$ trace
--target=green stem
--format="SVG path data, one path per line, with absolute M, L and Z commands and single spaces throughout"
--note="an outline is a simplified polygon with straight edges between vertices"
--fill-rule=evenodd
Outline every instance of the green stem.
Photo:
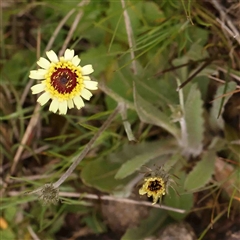
M 76 158 L 72 164 L 67 170 L 60 178 L 58 181 L 53 184 L 54 189 L 55 188 L 58 188 L 72 173 L 77 166 L 84 158 L 92 147 L 95 142 L 100 135 L 107 129 L 115 117 L 119 112 L 121 110 L 122 106 L 120 103 L 108 118 L 99 129 L 98 131 L 88 143 L 83 150 L 79 156 L 79 157 Z

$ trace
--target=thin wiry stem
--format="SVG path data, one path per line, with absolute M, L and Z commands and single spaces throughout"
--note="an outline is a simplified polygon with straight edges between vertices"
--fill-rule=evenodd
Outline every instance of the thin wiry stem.
M 136 140 L 132 131 L 131 126 L 131 125 L 127 119 L 127 110 L 126 105 L 127 104 L 123 103 L 123 107 L 121 113 L 120 111 L 123 122 L 124 128 L 127 135 L 129 141 L 136 141 Z
M 106 195 L 101 195 L 101 196 L 94 194 L 83 193 L 69 192 L 59 192 L 59 197 L 73 198 L 87 199 L 98 200 L 112 201 L 125 203 L 130 204 L 140 205 L 148 207 L 159 208 L 183 214 L 186 213 L 186 210 L 172 207 L 167 206 L 163 205 L 159 205 L 157 204 L 153 205 L 152 202 L 142 201 L 125 198 L 119 198 L 114 196 Z M 9 194 L 9 196 L 18 196 L 20 192 L 16 191 L 10 191 Z M 40 190 L 38 189 L 37 189 L 33 192 L 30 193 L 35 193 Z
M 182 112 L 182 116 L 179 122 L 180 123 L 181 131 L 181 138 L 180 142 L 179 142 L 182 147 L 186 147 L 187 145 L 187 131 L 186 120 L 184 119 L 185 111 L 184 100 L 183 89 L 179 89 L 179 101 Z M 177 78 L 176 77 L 177 83 L 177 84 L 179 87 L 181 83 L 179 79 Z
M 152 203 L 151 202 L 141 201 L 131 199 L 123 198 L 119 198 L 112 196 L 107 195 L 101 196 L 93 194 L 85 194 L 66 192 L 61 192 L 60 191 L 59 196 L 64 197 L 84 198 L 90 199 L 114 201 L 130 204 L 140 205 L 150 207 L 165 209 L 165 210 L 172 211 L 179 213 L 185 213 L 186 211 L 182 209 L 175 208 L 163 205 L 157 205 L 159 204 L 152 205 Z
M 231 72 L 229 74 L 229 71 L 221 67 L 218 67 L 218 71 L 219 70 L 227 74 L 232 77 L 239 82 L 240 82 L 240 76 L 238 76 L 238 75 Z
M 55 188 L 58 188 L 71 174 L 73 171 L 77 166 L 83 159 L 87 154 L 92 147 L 95 142 L 100 135 L 107 129 L 117 114 L 118 114 L 122 107 L 122 104 L 119 104 L 117 107 L 99 129 L 98 131 L 88 143 L 83 150 L 80 155 L 76 158 L 72 164 L 67 170 L 60 178 L 58 181 L 53 184 L 54 189 Z
M 71 29 L 69 31 L 67 36 L 59 53 L 59 56 L 62 56 L 64 52 L 67 47 L 68 43 L 69 43 L 76 28 L 79 22 L 83 15 L 83 11 L 81 10 L 80 10 L 75 19 L 72 25 L 71 24 Z M 84 0 L 77 6 L 81 7 L 85 5 L 89 4 L 90 0 Z
M 208 78 L 213 79 L 213 80 L 222 84 L 226 84 L 226 81 L 219 78 L 215 77 L 211 75 L 208 75 Z M 237 89 L 240 89 L 240 86 L 236 86 Z
M 133 34 L 131 23 L 126 7 L 125 2 L 124 0 L 121 0 L 121 4 L 123 9 L 123 13 L 126 30 L 130 52 L 132 63 L 132 69 L 135 76 L 137 73 L 137 66 L 135 58 L 135 56 L 133 48 L 134 43 Z M 127 120 L 127 113 L 126 104 L 123 104 L 124 108 L 123 106 L 121 114 L 123 120 L 123 124 L 128 137 L 129 141 L 135 141 L 135 138 L 132 132 L 130 123 Z
M 23 147 L 26 143 L 29 138 L 29 137 L 37 123 L 39 118 L 40 105 L 37 105 L 35 108 L 34 112 L 31 118 L 27 128 L 21 141 L 21 144 L 18 149 L 14 157 L 10 172 L 11 176 L 14 173 L 19 160 L 24 149 L 24 147 Z
M 68 13 L 60 22 L 55 30 L 52 35 L 46 47 L 45 51 L 46 51 L 50 50 L 59 32 L 62 28 L 71 15 L 76 11 L 76 8 L 75 8 L 70 11 Z M 78 7 L 83 6 L 81 5 L 85 2 L 84 1 L 82 2 L 77 5 Z
M 133 48 L 134 42 L 133 37 L 133 33 L 129 16 L 126 8 L 125 1 L 123 0 L 121 0 L 122 7 L 124 11 L 123 12 L 124 20 L 127 34 L 129 47 L 130 49 L 130 53 L 132 61 L 132 66 L 133 72 L 136 76 L 137 72 L 137 66 L 135 58 L 135 56 Z

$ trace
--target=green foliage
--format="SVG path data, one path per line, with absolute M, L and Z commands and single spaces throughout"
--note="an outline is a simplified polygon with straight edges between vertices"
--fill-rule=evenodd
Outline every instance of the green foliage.
M 209 183 L 214 173 L 214 169 L 215 165 L 214 164 L 216 159 L 216 155 L 215 151 L 211 150 L 204 153 L 201 159 L 196 165 L 186 178 L 184 185 L 184 188 L 189 191 L 196 191 L 202 188 L 208 183 Z
M 187 174 L 181 170 L 182 163 L 180 161 L 176 161 L 178 155 L 174 155 L 164 166 L 164 168 L 170 172 L 172 181 L 168 189 L 168 195 L 167 193 L 162 202 L 166 205 L 175 208 L 183 210 L 185 210 L 185 213 L 180 213 L 173 211 L 168 211 L 169 216 L 178 221 L 182 220 L 183 219 L 188 215 L 194 204 L 194 202 L 193 193 L 186 192 L 184 188 L 184 182 L 187 176 Z M 166 167 L 171 165 L 170 164 L 175 167 L 169 168 Z
M 240 144 L 239 146 L 238 142 L 240 138 L 240 133 L 235 130 L 235 129 L 228 125 L 225 125 L 224 129 L 224 133 L 226 141 L 230 150 L 230 157 L 231 157 L 237 161 L 239 161 L 239 160 Z
M 105 233 L 107 229 L 98 209 L 87 197 L 90 192 L 100 197 L 105 194 L 138 199 L 138 184 L 144 176 L 139 171 L 144 165 L 154 170 L 162 164 L 167 172 L 173 172 L 179 179 L 174 187 L 180 196 L 170 188 L 164 199 L 164 204 L 187 211 L 183 214 L 159 209 L 150 209 L 148 218 L 142 220 L 140 226 L 128 229 L 121 239 L 144 239 L 158 231 L 170 217 L 177 221 L 185 219 L 196 202 L 193 192 L 201 191 L 207 185 L 211 189 L 211 179 L 215 173 L 215 159 L 219 156 L 231 160 L 235 169 L 239 158 L 239 132 L 223 117 L 228 101 L 232 94 L 217 98 L 236 89 L 235 79 L 239 79 L 239 58 L 235 51 L 235 40 L 223 33 L 214 15 L 206 10 L 200 1 L 178 1 L 174 0 L 154 1 L 143 1 L 125 0 L 126 8 L 122 8 L 121 1 L 90 1 L 86 6 L 78 6 L 79 2 L 64 0 L 20 1 L 17 5 L 11 1 L 4 1 L 11 6 L 4 8 L 1 48 L 0 105 L 1 163 L 3 167 L 4 181 L 9 172 L 14 161 L 18 164 L 10 180 L 1 200 L 0 208 L 10 227 L 0 231 L 2 239 L 26 239 L 29 235 L 25 224 L 31 226 L 40 239 L 52 239 L 70 224 L 65 220 L 73 216 L 82 217 L 79 226 L 91 230 L 96 234 Z M 94 70 L 94 80 L 99 81 L 101 87 L 91 101 L 80 111 L 71 110 L 67 116 L 60 116 L 47 112 L 48 106 L 43 108 L 35 126 L 28 132 L 28 126 L 32 124 L 30 117 L 34 116 L 35 96 L 29 94 L 32 82 L 29 78 L 29 71 L 36 68 L 35 63 L 38 57 L 46 56 L 44 51 L 50 39 L 55 39 L 51 47 L 56 53 L 64 47 L 74 49 L 81 59 L 81 66 L 92 63 Z M 82 151 L 86 144 L 103 124 L 106 117 L 119 103 L 125 103 L 127 108 L 127 119 L 116 117 L 108 129 L 100 135 L 86 157 L 63 184 L 60 189 L 62 203 L 56 206 L 43 206 L 32 196 L 21 194 L 30 189 L 37 188 L 48 182 L 55 182 L 67 169 Z M 213 61 L 201 71 L 180 91 L 176 91 L 179 83 L 188 80 L 205 62 L 207 58 Z M 126 30 L 124 10 L 128 13 L 133 34 L 132 38 L 133 48 L 129 48 L 129 37 Z M 130 123 L 135 142 L 129 142 L 123 127 L 123 121 Z M 213 91 L 211 78 L 226 82 Z M 27 131 L 27 139 L 25 144 L 20 143 Z M 24 149 L 15 161 L 17 150 Z M 137 65 L 137 74 L 133 69 L 133 64 Z M 19 221 L 17 227 L 15 219 L 20 216 Z M 218 98 L 210 104 L 209 99 Z M 223 130 L 224 138 L 218 132 Z M 15 228 L 24 229 L 21 233 Z M 82 10 L 81 18 L 77 20 Z M 60 31 L 53 35 L 56 29 Z M 65 45 L 68 38 L 71 40 Z
M 86 224 L 95 234 L 99 234 L 105 232 L 106 232 L 106 227 L 102 221 L 96 214 L 92 214 L 92 217 L 91 215 L 89 216 L 84 217 L 81 222 Z
M 214 100 L 213 103 L 210 114 L 210 123 L 213 129 L 219 128 L 222 129 L 224 128 L 224 121 L 222 115 L 225 105 L 228 101 L 231 96 L 231 94 L 228 95 L 223 98 L 218 98 L 219 97 L 227 92 L 232 92 L 236 87 L 236 83 L 234 82 L 230 82 L 228 83 L 226 82 L 225 86 L 220 86 L 217 90 L 216 97 L 217 99 Z
M 1 238 L 7 240 L 11 240 L 16 238 L 16 236 L 12 230 L 8 228 L 9 229 L 6 229 L 2 230 L 1 228 L 0 233 Z
M 7 221 L 9 222 L 14 221 L 14 217 L 16 216 L 17 210 L 16 206 L 11 206 L 13 207 L 6 208 L 4 212 L 4 215 Z
M 162 226 L 167 217 L 167 215 L 165 211 L 160 209 L 152 209 L 149 214 L 149 217 L 146 219 L 142 220 L 142 221 L 138 227 L 133 228 L 129 228 L 126 232 L 122 237 L 121 240 L 139 239 L 140 240 L 150 236 L 158 229 Z
M 132 156 L 132 153 L 135 153 L 133 157 L 129 159 L 123 159 L 127 162 L 123 163 L 115 176 L 116 179 L 122 179 L 130 175 L 141 168 L 143 165 L 148 163 L 151 160 L 155 158 L 159 157 L 163 155 L 173 154 L 177 149 L 176 145 L 177 144 L 172 141 L 167 140 L 165 141 L 156 141 L 152 143 L 143 142 L 142 144 L 138 144 L 137 147 L 132 146 L 130 150 Z
M 171 133 L 174 137 L 178 138 L 179 136 L 179 131 L 175 125 L 170 122 L 170 119 L 166 114 L 159 110 L 151 104 L 149 103 L 137 93 L 135 89 L 134 94 L 135 103 L 137 114 L 138 112 L 139 117 L 143 122 L 156 125 L 157 126 L 161 127 Z
M 127 41 L 127 36 L 124 19 L 123 16 L 123 11 L 122 6 L 120 1 L 110 1 L 110 6 L 107 12 L 109 16 L 108 23 L 113 30 L 114 28 L 115 34 L 115 40 L 123 41 Z M 128 12 L 132 27 L 133 31 L 133 34 L 136 35 L 138 30 L 138 28 L 139 30 L 141 25 L 139 15 L 140 8 L 141 6 L 141 2 L 133 2 L 129 1 L 127 5 L 126 3 L 126 8 Z
M 105 192 L 114 192 L 112 191 L 118 187 L 116 186 L 122 185 L 126 185 L 129 180 L 130 179 L 118 180 L 114 178 L 114 177 L 116 173 L 121 165 L 121 163 L 119 162 L 108 162 L 110 161 L 104 158 L 103 159 L 99 159 L 88 163 L 83 169 L 81 173 L 81 177 L 85 184 L 89 186 L 94 187 L 99 190 Z
M 201 98 L 201 94 L 199 90 L 197 88 L 196 84 L 191 87 L 187 97 L 186 100 L 184 108 L 184 120 L 183 120 L 186 125 L 182 127 L 182 137 L 186 136 L 186 143 L 184 138 L 183 140 L 183 144 L 185 148 L 184 150 L 188 154 L 192 154 L 195 156 L 201 153 L 203 146 L 204 121 L 203 116 L 203 102 Z
M 36 57 L 33 52 L 32 52 L 28 50 L 21 50 L 13 55 L 9 60 L 5 63 L 0 76 L 0 80 L 1 84 L 3 83 L 7 83 L 16 87 L 22 87 L 25 85 L 28 78 L 27 73 L 30 67 L 31 68 L 32 68 L 32 64 L 36 61 Z M 16 66 L 13 72 L 13 70 L 12 70 L 13 66 Z
M 111 66 L 111 65 L 115 63 L 115 58 L 117 54 L 117 52 L 121 52 L 121 46 L 117 45 L 112 45 L 111 52 L 108 52 L 110 53 L 106 55 L 106 54 L 108 51 L 108 50 L 107 46 L 101 45 L 99 47 L 93 48 L 85 53 L 81 54 L 82 62 L 83 65 L 89 64 L 91 63 L 94 67 L 94 75 L 98 76 Z
M 156 3 L 152 2 L 148 1 L 150 2 L 144 2 L 146 3 L 142 4 L 142 14 L 145 18 L 146 22 L 149 24 L 153 24 L 157 25 L 160 21 L 161 23 L 165 18 L 165 16 L 163 12 Z

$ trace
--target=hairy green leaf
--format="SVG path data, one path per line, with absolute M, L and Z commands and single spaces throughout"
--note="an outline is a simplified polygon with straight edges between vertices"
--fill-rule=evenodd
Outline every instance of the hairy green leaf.
M 217 127 L 221 128 L 222 130 L 224 127 L 224 122 L 222 116 L 222 112 L 224 111 L 224 107 L 228 101 L 232 94 L 230 94 L 224 97 L 219 97 L 222 95 L 226 93 L 231 92 L 236 88 L 236 84 L 235 82 L 231 82 L 229 83 L 225 83 L 228 84 L 224 86 L 220 86 L 217 91 L 216 96 L 217 99 L 214 100 L 213 103 L 210 114 L 210 123 L 213 129 L 214 129 Z M 219 114 L 220 112 L 220 116 Z
M 196 165 L 193 169 L 188 175 L 185 181 L 184 188 L 189 191 L 194 191 L 203 187 L 211 180 L 212 176 L 214 173 L 214 169 L 216 156 L 215 151 L 208 151 L 203 154 L 202 158 Z
M 160 141 L 152 143 L 142 143 L 141 146 L 140 151 L 138 151 L 135 155 L 130 158 L 124 160 L 127 160 L 120 168 L 117 173 L 115 177 L 117 179 L 122 179 L 130 175 L 136 171 L 140 169 L 140 167 L 148 162 L 153 159 L 160 156 L 176 152 L 178 149 L 176 142 L 175 143 L 172 139 L 170 140 Z M 130 151 L 135 151 L 133 145 Z
M 180 220 L 185 218 L 188 213 L 188 211 L 192 208 L 193 204 L 193 194 L 191 193 L 185 193 L 183 186 L 186 177 L 186 173 L 182 171 L 179 168 L 178 172 L 174 171 L 174 174 L 180 179 L 175 180 L 173 175 L 172 179 L 175 181 L 176 180 L 176 184 L 171 183 L 171 186 L 175 189 L 173 190 L 170 186 L 168 190 L 170 192 L 165 196 L 164 200 L 164 204 L 171 207 L 187 211 L 184 213 L 179 213 L 175 211 L 168 211 L 169 215 L 173 218 L 177 220 Z
M 119 162 L 113 162 L 109 161 L 106 159 L 98 159 L 100 160 L 93 161 L 88 163 L 83 169 L 81 173 L 81 177 L 83 181 L 86 185 L 94 187 L 99 190 L 101 191 L 110 192 L 114 191 L 118 186 L 128 184 L 126 183 L 130 180 L 129 179 L 119 180 L 115 179 L 114 177 L 116 173 L 121 165 L 121 163 Z
M 164 203 L 169 206 L 183 210 L 187 210 L 186 211 L 185 213 L 180 213 L 172 211 L 168 211 L 169 215 L 176 220 L 181 220 L 185 218 L 188 213 L 188 211 L 192 208 L 193 204 L 193 195 L 192 193 L 184 194 L 179 196 L 173 191 L 175 190 L 170 189 L 169 191 L 169 195 L 167 195 L 165 200 Z
M 182 135 L 184 151 L 187 155 L 191 154 L 195 156 L 200 154 L 202 150 L 203 146 L 204 121 L 203 114 L 203 102 L 201 98 L 201 94 L 199 90 L 197 89 L 197 85 L 193 84 L 190 89 L 185 105 L 184 114 L 184 118 L 182 128 Z
M 143 98 L 138 94 L 135 88 L 134 89 L 134 100 L 136 109 L 139 117 L 143 122 L 155 125 L 161 127 L 170 133 L 177 138 L 179 137 L 179 131 L 177 127 L 172 123 L 171 122 L 169 117 L 164 113 L 151 104 Z

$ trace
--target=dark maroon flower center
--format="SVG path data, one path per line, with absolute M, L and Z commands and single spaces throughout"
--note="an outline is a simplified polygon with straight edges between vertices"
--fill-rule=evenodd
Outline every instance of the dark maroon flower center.
M 148 186 L 148 189 L 151 191 L 157 191 L 161 189 L 162 187 L 162 186 L 158 180 L 153 180 L 155 181 L 151 181 Z
M 77 77 L 76 73 L 71 70 L 67 68 L 57 68 L 55 72 L 52 74 L 51 79 L 51 83 L 55 90 L 56 90 L 61 94 L 71 93 L 74 88 L 76 87 L 77 83 Z

